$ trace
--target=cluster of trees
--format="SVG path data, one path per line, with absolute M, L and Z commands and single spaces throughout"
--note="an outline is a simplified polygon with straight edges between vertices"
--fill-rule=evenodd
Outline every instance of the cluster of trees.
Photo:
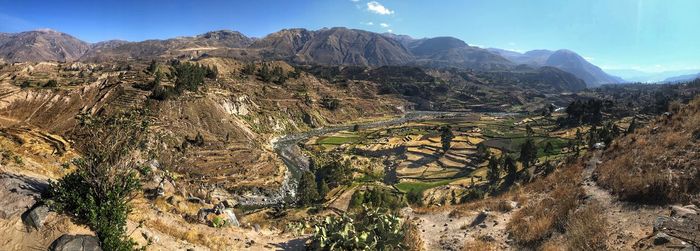
M 565 118 L 560 118 L 559 123 L 562 126 L 578 126 L 582 124 L 599 125 L 603 120 L 603 111 L 604 107 L 609 107 L 613 104 L 609 101 L 605 102 L 597 99 L 590 99 L 586 101 L 577 100 L 569 104 L 566 109 L 567 117 Z
M 350 209 L 358 209 L 364 206 L 375 207 L 379 207 L 388 209 L 392 210 L 396 210 L 405 206 L 406 202 L 402 194 L 397 194 L 393 191 L 389 189 L 379 187 L 375 187 L 364 191 L 357 191 L 353 194 L 349 204 Z
M 340 100 L 336 98 L 327 96 L 326 96 L 322 98 L 319 103 L 323 108 L 330 110 L 336 110 L 340 105 Z
M 340 160 L 339 156 L 329 156 L 327 157 L 321 157 L 314 159 L 310 162 L 310 170 L 303 173 L 297 188 L 298 204 L 301 206 L 308 206 L 323 200 L 328 192 L 332 189 L 339 186 L 350 184 L 353 172 L 349 162 Z
M 241 70 L 241 77 L 249 75 L 255 75 L 257 79 L 266 83 L 274 83 L 280 85 L 284 84 L 290 78 L 298 78 L 301 74 L 301 69 L 295 68 L 295 70 L 287 73 L 285 73 L 284 69 L 280 66 L 275 66 L 271 67 L 269 63 L 263 63 L 259 69 L 255 63 L 247 63 Z
M 256 75 L 258 79 L 264 82 L 269 83 L 274 83 L 280 85 L 285 83 L 288 79 L 288 75 L 284 73 L 284 70 L 279 66 L 270 67 L 268 63 L 263 63 L 260 69 L 257 70 Z
M 499 158 L 494 157 L 496 156 L 491 156 L 487 165 L 487 179 L 490 185 L 498 185 L 502 174 L 504 172 L 506 173 L 505 184 L 508 186 L 514 183 L 517 179 L 518 174 L 517 169 L 517 164 L 515 158 L 508 154 L 504 154 Z
M 165 86 L 161 83 L 163 75 L 158 69 L 157 62 L 153 61 L 146 70 L 155 74 L 155 80 L 141 89 L 152 90 L 151 98 L 159 100 L 165 100 L 176 95 L 181 95 L 186 90 L 196 92 L 200 86 L 204 84 L 205 79 L 216 79 L 218 75 L 218 70 L 216 66 L 211 67 L 209 66 L 187 62 L 181 62 L 177 60 L 172 60 L 170 64 L 172 68 L 172 77 L 175 77 L 175 84 L 174 88 Z
M 606 147 L 610 145 L 614 139 L 622 134 L 622 130 L 614 123 L 611 120 L 603 125 L 599 128 L 595 125 L 589 130 L 588 137 L 588 147 L 591 148 L 597 143 L 601 142 L 605 144 Z M 633 127 L 637 125 L 632 124 Z M 634 130 L 634 128 L 631 129 Z

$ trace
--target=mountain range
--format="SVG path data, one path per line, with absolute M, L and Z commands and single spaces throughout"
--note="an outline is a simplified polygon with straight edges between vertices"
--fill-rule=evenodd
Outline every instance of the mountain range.
M 488 50 L 503 56 L 514 63 L 530 65 L 536 67 L 548 66 L 553 67 L 572 73 L 583 80 L 590 86 L 612 83 L 621 83 L 626 81 L 621 78 L 610 75 L 598 67 L 592 64 L 576 53 L 569 50 L 559 50 L 555 51 L 545 50 L 534 50 L 523 53 L 492 48 Z
M 196 36 L 134 42 L 115 40 L 93 43 L 84 42 L 68 34 L 51 30 L 41 30 L 16 33 L 0 33 L 0 61 L 11 62 L 56 61 L 75 61 L 98 62 L 117 60 L 196 57 L 207 56 L 218 56 L 252 60 L 284 60 L 292 63 L 334 66 L 365 66 L 370 67 L 406 65 L 433 68 L 450 68 L 471 69 L 481 71 L 508 71 L 521 69 L 523 64 L 533 68 L 548 66 L 568 72 L 581 79 L 589 86 L 595 86 L 607 83 L 619 83 L 625 81 L 620 78 L 609 75 L 574 52 L 567 50 L 537 50 L 521 53 L 499 49 L 485 49 L 470 45 L 463 41 L 453 37 L 442 37 L 415 39 L 409 36 L 386 33 L 382 34 L 361 30 L 338 27 L 317 30 L 297 29 L 285 29 L 268 35 L 260 39 L 250 38 L 236 31 L 223 30 L 209 32 Z
M 628 82 L 656 83 L 662 82 L 673 82 L 679 80 L 691 80 L 697 77 L 700 72 L 700 69 L 678 70 L 669 71 L 651 72 L 647 72 L 638 70 L 628 69 L 615 69 L 613 70 L 606 70 L 610 73 L 623 78 Z

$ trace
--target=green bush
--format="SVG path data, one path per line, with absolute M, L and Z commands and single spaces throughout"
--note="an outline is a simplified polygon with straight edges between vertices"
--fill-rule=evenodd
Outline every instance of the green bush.
M 336 98 L 330 97 L 323 97 L 320 101 L 320 105 L 324 108 L 325 108 L 329 110 L 336 110 L 340 105 L 340 100 Z
M 137 173 L 137 164 L 131 160 L 132 153 L 143 144 L 148 124 L 142 119 L 146 116 L 142 112 L 134 111 L 107 117 L 96 117 L 85 115 L 79 116 L 80 126 L 75 133 L 79 148 L 84 155 L 73 162 L 77 168 L 75 172 L 71 173 L 56 181 L 51 181 L 46 203 L 58 212 L 69 214 L 75 217 L 77 221 L 87 225 L 96 233 L 104 250 L 114 250 L 119 251 L 136 249 L 136 243 L 126 235 L 126 225 L 127 217 L 131 210 L 129 202 L 140 188 L 140 183 Z
M 406 248 L 403 243 L 404 235 L 404 231 L 400 217 L 384 209 L 369 209 L 365 207 L 360 212 L 353 214 L 346 214 L 336 217 L 326 217 L 324 221 L 314 227 L 314 232 L 312 236 L 311 250 L 405 250 Z
M 394 193 L 388 189 L 384 188 L 377 187 L 375 188 L 371 188 L 365 191 L 357 191 L 353 194 L 351 198 L 350 209 L 355 209 L 365 205 L 372 207 L 384 208 L 392 210 L 396 210 L 406 206 L 406 202 L 402 196 Z

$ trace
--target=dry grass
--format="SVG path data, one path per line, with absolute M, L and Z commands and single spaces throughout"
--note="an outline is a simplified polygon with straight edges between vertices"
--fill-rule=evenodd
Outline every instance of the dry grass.
M 492 242 L 485 241 L 483 240 L 477 239 L 477 240 L 465 242 L 462 251 L 492 251 L 499 250 L 497 246 Z
M 569 216 L 580 204 L 584 194 L 584 190 L 580 187 L 581 177 L 581 167 L 575 164 L 574 166 L 558 170 L 554 173 L 546 178 L 531 184 L 534 186 L 528 188 L 538 191 L 546 192 L 546 197 L 538 201 L 530 203 L 514 214 L 512 220 L 507 224 L 507 229 L 515 241 L 520 245 L 534 247 L 538 245 L 555 231 L 561 231 L 565 229 L 566 223 Z
M 603 164 L 599 165 L 596 174 L 599 183 L 609 189 L 623 200 L 649 204 L 688 203 L 700 192 L 700 172 L 697 168 L 700 164 L 700 144 L 694 133 L 700 131 L 700 99 L 696 99 L 688 105 L 682 108 L 673 108 L 676 112 L 671 119 L 661 116 L 656 122 L 645 128 L 641 128 L 632 134 L 617 140 L 605 154 Z
M 606 250 L 608 249 L 607 244 L 608 231 L 609 227 L 605 214 L 603 213 L 605 209 L 597 203 L 593 203 L 574 212 L 568 221 L 566 228 L 566 239 L 569 250 L 583 251 Z
M 425 250 L 423 241 L 420 234 L 420 231 L 415 223 L 411 220 L 407 220 L 404 224 L 404 239 L 403 243 L 407 246 L 406 250 L 415 251 L 421 251 Z
M 519 205 L 523 205 L 527 202 L 528 198 L 520 189 L 513 189 L 506 193 L 496 196 L 470 202 L 450 207 L 451 210 L 448 216 L 452 218 L 460 218 L 471 214 L 472 212 L 484 209 L 491 211 L 497 211 L 503 213 L 509 212 L 514 209 L 511 204 L 511 202 L 515 202 Z

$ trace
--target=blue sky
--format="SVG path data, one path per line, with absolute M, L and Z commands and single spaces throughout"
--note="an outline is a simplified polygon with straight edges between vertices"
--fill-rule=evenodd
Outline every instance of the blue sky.
M 474 45 L 524 51 L 534 49 L 572 49 L 604 69 L 634 69 L 648 71 L 688 69 L 700 69 L 700 1 L 696 0 L 456 0 L 443 1 L 395 0 L 311 0 L 187 1 L 183 0 L 135 1 L 64 1 L 0 0 L 0 32 L 14 32 L 44 28 L 49 28 L 65 32 L 90 42 L 112 39 L 139 40 L 199 34 L 210 30 L 225 29 L 238 30 L 249 36 L 260 37 L 283 28 L 299 27 L 313 29 L 339 26 L 409 35 L 416 37 L 454 36 Z

